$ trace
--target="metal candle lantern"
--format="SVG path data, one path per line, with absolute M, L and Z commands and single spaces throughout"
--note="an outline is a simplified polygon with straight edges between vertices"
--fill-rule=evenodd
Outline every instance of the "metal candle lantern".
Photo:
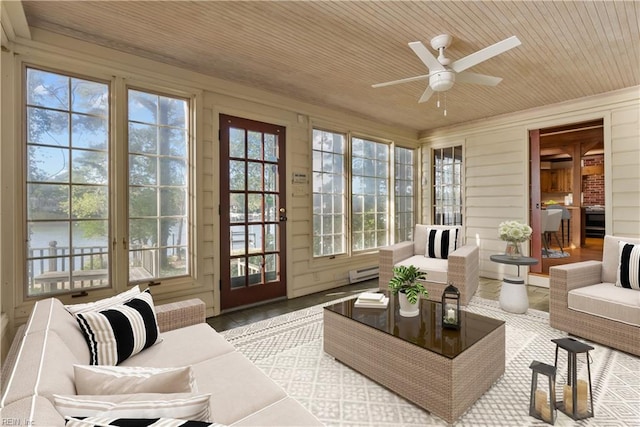
M 530 366 L 532 370 L 532 377 L 530 401 L 529 415 L 553 425 L 556 418 L 555 393 L 556 367 L 537 361 L 533 361 Z M 538 374 L 546 376 L 548 380 L 547 388 L 538 388 Z
M 558 409 L 576 421 L 586 418 L 593 417 L 593 398 L 591 382 L 590 364 L 588 352 L 595 348 L 572 338 L 551 339 L 556 345 L 555 366 L 558 367 L 558 350 L 561 348 L 567 351 L 568 356 L 567 367 L 567 384 L 563 384 L 563 401 L 557 404 Z M 577 378 L 577 354 L 586 353 L 587 380 Z
M 451 284 L 449 284 L 445 289 L 442 295 L 442 324 L 444 328 L 455 329 L 460 329 L 460 293 L 456 287 Z

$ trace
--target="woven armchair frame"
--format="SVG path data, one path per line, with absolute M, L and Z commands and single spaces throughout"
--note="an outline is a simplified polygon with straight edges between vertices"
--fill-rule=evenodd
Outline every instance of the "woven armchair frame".
M 600 283 L 602 275 L 602 261 L 585 261 L 550 268 L 550 325 L 555 328 L 586 339 L 629 353 L 640 356 L 640 327 L 590 314 L 570 309 L 568 305 L 568 293 L 573 289 Z

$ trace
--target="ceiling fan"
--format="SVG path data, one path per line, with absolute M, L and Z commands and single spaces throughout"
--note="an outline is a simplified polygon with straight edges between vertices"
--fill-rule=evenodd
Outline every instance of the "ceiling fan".
M 429 85 L 419 99 L 418 103 L 424 103 L 436 92 L 442 92 L 450 89 L 456 80 L 460 82 L 494 86 L 501 82 L 502 78 L 464 71 L 469 68 L 520 45 L 520 41 L 515 35 L 453 62 L 445 56 L 445 50 L 452 43 L 452 36 L 445 34 L 434 37 L 431 41 L 431 47 L 439 53 L 437 58 L 419 41 L 407 43 L 409 46 L 426 66 L 430 70 L 428 74 L 382 83 L 371 85 L 376 88 L 420 80 L 429 79 Z

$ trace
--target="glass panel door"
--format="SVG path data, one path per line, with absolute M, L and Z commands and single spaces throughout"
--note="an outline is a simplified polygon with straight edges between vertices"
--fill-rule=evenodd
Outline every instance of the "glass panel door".
M 221 208 L 221 308 L 226 309 L 280 297 L 286 296 L 285 251 L 285 239 L 286 209 L 284 197 L 284 156 L 285 128 L 278 126 L 229 116 L 220 115 Z

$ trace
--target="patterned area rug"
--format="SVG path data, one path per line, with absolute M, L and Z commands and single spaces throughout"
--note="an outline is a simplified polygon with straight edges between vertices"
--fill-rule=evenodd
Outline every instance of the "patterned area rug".
M 323 353 L 322 342 L 322 306 L 316 306 L 221 333 L 268 375 L 328 426 L 444 426 L 446 423 Z M 530 364 L 534 359 L 553 365 L 556 345 L 549 340 L 567 335 L 549 326 L 548 313 L 530 309 L 526 315 L 516 315 L 502 311 L 496 301 L 474 297 L 466 309 L 472 312 L 506 321 L 506 366 L 504 375 L 454 424 L 462 426 L 541 426 L 546 424 L 528 415 L 531 375 Z M 590 352 L 595 417 L 577 423 L 558 411 L 556 425 L 615 426 L 640 426 L 640 359 L 582 339 L 596 348 Z M 560 349 L 557 382 L 559 391 L 566 380 L 566 352 Z M 585 358 L 581 355 L 578 362 L 579 378 L 587 378 Z M 557 401 L 563 397 L 558 393 Z
M 542 253 L 542 257 L 545 258 L 562 258 L 569 257 L 571 253 L 567 252 L 558 250 L 550 249 L 547 251 L 543 250 Z

